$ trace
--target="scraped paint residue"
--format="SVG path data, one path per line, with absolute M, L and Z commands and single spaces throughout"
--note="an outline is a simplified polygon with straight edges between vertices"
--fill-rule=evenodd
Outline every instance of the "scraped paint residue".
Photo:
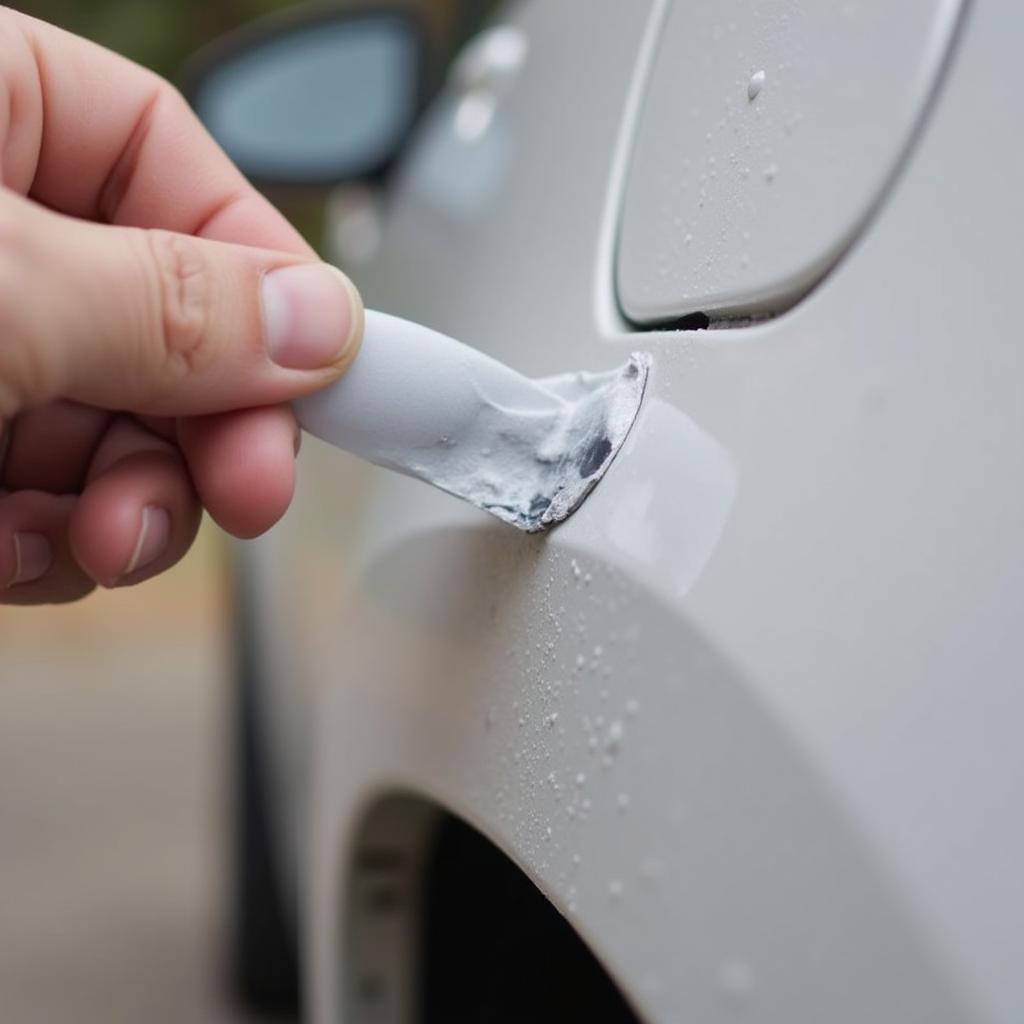
M 624 366 L 605 373 L 580 372 L 534 381 L 537 388 L 550 396 L 551 402 L 520 409 L 489 394 L 485 386 L 476 387 L 480 405 L 460 437 L 443 437 L 427 448 L 421 448 L 406 470 L 528 532 L 543 531 L 570 516 L 605 473 L 626 438 L 640 408 L 650 365 L 650 356 L 635 352 Z

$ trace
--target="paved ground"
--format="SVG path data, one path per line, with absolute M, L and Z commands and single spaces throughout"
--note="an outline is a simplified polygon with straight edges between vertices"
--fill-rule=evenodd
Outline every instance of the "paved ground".
M 219 895 L 223 879 L 218 838 L 222 808 L 224 613 L 216 548 L 207 533 L 200 551 L 168 578 L 133 592 L 95 595 L 79 606 L 59 609 L 0 609 L 0 1016 L 5 1024 L 164 1024 L 238 1024 L 219 992 L 218 959 Z

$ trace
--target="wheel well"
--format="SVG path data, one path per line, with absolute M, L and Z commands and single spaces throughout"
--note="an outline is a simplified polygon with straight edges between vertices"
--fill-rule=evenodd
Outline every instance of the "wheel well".
M 369 811 L 357 840 L 349 876 L 346 940 L 349 961 L 343 965 L 345 1021 L 376 1020 L 405 1024 L 459 1024 L 485 1020 L 492 1024 L 529 1020 L 535 1024 L 585 1019 L 590 1024 L 635 1024 L 639 1020 L 612 979 L 569 922 L 505 853 L 470 824 L 417 797 L 389 797 Z

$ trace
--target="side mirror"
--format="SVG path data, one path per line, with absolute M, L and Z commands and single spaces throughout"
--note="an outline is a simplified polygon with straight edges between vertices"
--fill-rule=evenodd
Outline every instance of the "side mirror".
M 264 19 L 214 42 L 195 57 L 181 78 L 184 93 L 212 135 L 247 176 L 265 184 L 325 185 L 368 176 L 385 169 L 409 133 L 421 103 L 425 44 L 418 24 L 409 14 L 396 10 L 328 11 L 318 8 Z

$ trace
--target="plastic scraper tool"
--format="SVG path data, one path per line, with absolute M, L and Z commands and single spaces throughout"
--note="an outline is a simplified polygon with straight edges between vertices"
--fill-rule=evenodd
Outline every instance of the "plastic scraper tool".
M 623 367 L 603 373 L 578 372 L 534 381 L 473 348 L 416 323 L 368 309 L 361 349 L 347 373 L 331 386 L 293 404 L 300 426 L 313 434 L 370 462 L 428 482 L 529 533 L 543 530 L 571 516 L 608 469 L 636 418 L 644 394 L 650 359 L 635 353 Z

